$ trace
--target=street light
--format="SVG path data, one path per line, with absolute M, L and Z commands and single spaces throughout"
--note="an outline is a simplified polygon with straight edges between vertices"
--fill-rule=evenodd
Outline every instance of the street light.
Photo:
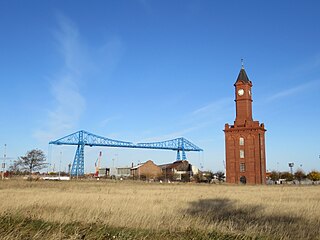
M 70 178 L 71 176 L 71 166 L 72 166 L 70 162 L 68 165 L 68 171 Z
M 291 174 L 293 174 L 293 170 L 294 164 L 293 162 L 289 163 L 288 164 L 290 168 Z

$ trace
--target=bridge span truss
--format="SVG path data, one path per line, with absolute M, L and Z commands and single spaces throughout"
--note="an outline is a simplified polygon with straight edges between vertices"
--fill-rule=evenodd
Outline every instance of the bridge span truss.
M 203 151 L 203 150 L 183 137 L 161 142 L 141 143 L 133 144 L 135 143 L 130 142 L 115 140 L 93 134 L 83 130 L 82 130 L 66 136 L 54 141 L 50 141 L 49 144 L 58 145 L 73 145 L 77 146 L 77 148 L 71 170 L 71 176 L 84 176 L 84 147 L 87 146 L 93 147 L 94 146 L 112 147 L 127 148 L 149 149 L 168 150 L 172 150 L 177 151 L 177 160 L 187 160 L 186 152 L 191 151 Z M 183 154 L 181 159 L 180 151 Z

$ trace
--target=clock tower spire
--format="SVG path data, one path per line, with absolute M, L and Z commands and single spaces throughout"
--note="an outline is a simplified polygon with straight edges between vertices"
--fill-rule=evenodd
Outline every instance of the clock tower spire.
M 251 93 L 252 83 L 249 79 L 247 75 L 245 70 L 242 64 L 242 67 L 240 71 L 237 79 L 234 85 L 235 87 L 235 94 L 236 110 L 236 114 L 235 125 L 240 126 L 245 126 L 245 124 L 253 121 L 252 116 L 252 98 Z
M 233 125 L 225 124 L 225 130 L 224 128 L 225 135 L 226 157 L 226 182 L 231 183 L 265 184 L 266 179 L 266 168 L 265 145 L 265 131 L 264 124 L 252 119 L 252 96 L 251 92 L 252 84 L 247 75 L 242 62 L 242 67 L 235 83 L 234 82 L 235 91 L 236 117 Z

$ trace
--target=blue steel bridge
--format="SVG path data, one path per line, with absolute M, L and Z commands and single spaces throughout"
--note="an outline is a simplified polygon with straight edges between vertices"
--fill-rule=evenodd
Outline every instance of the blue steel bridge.
M 50 141 L 49 144 L 60 145 L 73 145 L 77 146 L 77 148 L 72 166 L 71 173 L 72 176 L 84 176 L 84 147 L 87 146 L 93 147 L 94 146 L 112 147 L 125 148 L 152 149 L 165 150 L 170 150 L 177 151 L 177 160 L 187 160 L 186 152 L 191 151 L 197 151 L 199 152 L 203 150 L 183 137 L 165 141 L 159 142 L 143 143 L 139 143 L 135 144 L 131 142 L 120 141 L 111 139 L 93 134 L 83 130 L 82 130 L 66 136 L 54 141 Z M 180 153 L 182 153 L 182 159 L 180 154 Z

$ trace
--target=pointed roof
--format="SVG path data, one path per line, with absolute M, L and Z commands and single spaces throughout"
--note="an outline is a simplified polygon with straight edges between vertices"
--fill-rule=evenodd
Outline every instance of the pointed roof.
M 240 81 L 242 81 L 244 83 L 251 83 L 251 82 L 248 77 L 246 73 L 244 68 L 242 67 L 239 74 L 237 79 L 236 82 L 236 83 Z

